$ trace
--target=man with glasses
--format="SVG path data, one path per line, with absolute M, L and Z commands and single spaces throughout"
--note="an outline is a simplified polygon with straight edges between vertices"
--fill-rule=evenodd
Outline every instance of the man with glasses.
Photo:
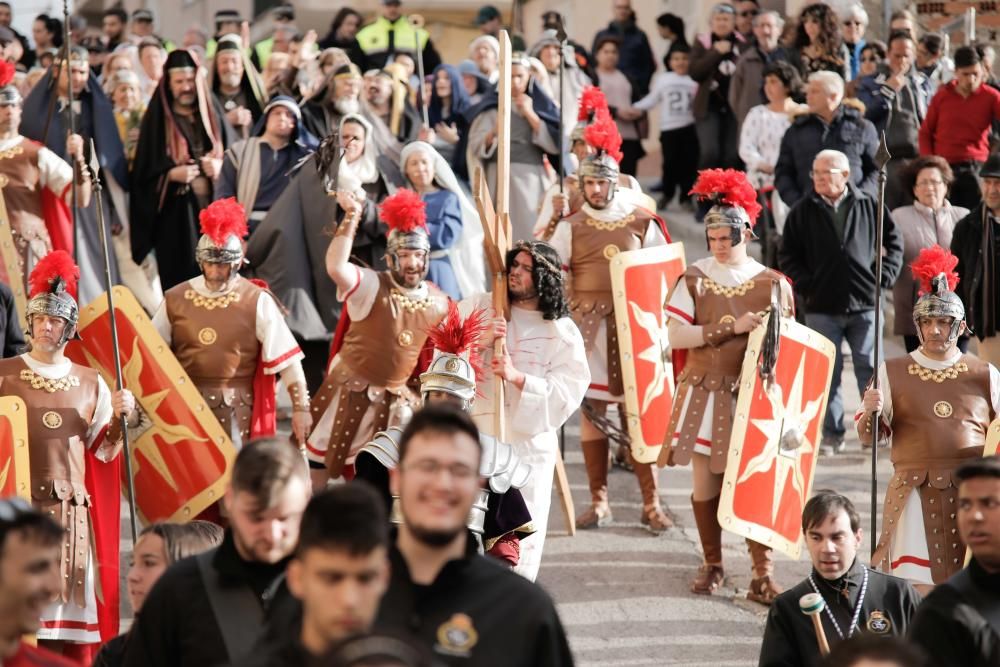
M 860 59 L 861 53 L 867 43 L 864 36 L 869 20 L 868 14 L 861 4 L 853 4 L 843 12 L 842 38 L 847 47 L 850 54 L 850 72 L 852 80 L 858 76 L 860 65 Z
M 736 30 L 749 42 L 754 38 L 755 34 L 753 30 L 753 20 L 761 12 L 758 0 L 740 0 L 734 3 L 736 11 Z
M 768 103 L 763 91 L 764 71 L 772 62 L 786 59 L 785 49 L 778 44 L 786 21 L 775 10 L 763 10 L 755 15 L 752 22 L 753 44 L 740 56 L 729 85 L 728 100 L 740 128 L 748 112 L 754 106 Z
M 61 589 L 61 557 L 64 529 L 48 515 L 31 507 L 28 502 L 19 497 L 0 500 L 0 664 L 13 667 L 70 667 L 79 664 L 51 652 L 33 646 L 23 639 L 38 631 L 43 610 Z
M 816 155 L 810 174 L 813 188 L 792 207 L 787 218 L 779 256 L 780 269 L 789 277 L 802 301 L 806 324 L 831 340 L 837 350 L 823 432 L 820 454 L 829 456 L 844 450 L 843 402 L 840 387 L 843 368 L 841 345 L 845 337 L 851 349 L 854 372 L 859 392 L 863 394 L 874 372 L 875 308 L 875 245 L 878 205 L 877 199 L 851 183 L 851 166 L 845 154 L 834 150 L 823 150 Z M 888 210 L 884 210 L 882 289 L 891 289 L 900 271 L 902 260 L 902 242 Z
M 400 498 L 401 523 L 390 555 L 391 579 L 376 620 L 375 630 L 407 635 L 431 649 L 447 665 L 507 666 L 566 666 L 574 664 L 565 634 L 552 600 L 538 586 L 478 553 L 475 540 L 466 527 L 466 519 L 481 486 L 479 433 L 470 417 L 458 408 L 431 405 L 416 413 L 402 434 L 399 447 L 400 463 L 391 476 L 392 493 Z
M 948 161 L 955 175 L 949 200 L 954 204 L 972 209 L 979 203 L 981 192 L 976 173 L 990 152 L 989 140 L 993 121 L 1000 120 L 1000 92 L 988 85 L 983 85 L 986 77 L 980 53 L 973 46 L 962 46 L 954 54 L 955 78 L 940 87 L 930 103 L 924 123 L 920 126 L 919 143 L 921 155 L 939 155 Z

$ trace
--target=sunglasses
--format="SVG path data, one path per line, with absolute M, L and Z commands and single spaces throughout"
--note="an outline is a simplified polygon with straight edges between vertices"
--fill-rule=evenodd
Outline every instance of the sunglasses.
M 760 10 L 756 9 L 750 10 L 739 11 L 739 16 L 746 18 L 749 17 L 755 17 L 759 14 Z

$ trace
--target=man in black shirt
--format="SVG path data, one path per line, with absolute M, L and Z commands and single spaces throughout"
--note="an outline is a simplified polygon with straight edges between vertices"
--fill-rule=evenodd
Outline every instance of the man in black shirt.
M 862 537 L 859 515 L 848 498 L 830 491 L 819 491 L 804 507 L 802 519 L 803 530 L 813 566 L 808 578 L 776 598 L 769 611 L 760 654 L 759 667 L 814 667 L 819 663 L 821 655 L 811 619 L 800 610 L 799 601 L 805 594 L 816 593 L 824 599 L 825 607 L 820 613 L 822 626 L 831 647 L 859 632 L 880 635 L 903 635 L 920 599 L 918 593 L 905 580 L 869 569 L 858 560 L 857 553 Z
M 958 504 L 957 517 L 959 537 L 973 554 L 969 566 L 932 591 L 920 606 L 910 628 L 910 639 L 923 647 L 931 657 L 935 667 L 993 667 L 1000 664 L 1000 459 L 996 456 L 972 459 L 957 469 L 953 476 L 958 483 Z
M 307 468 L 297 448 L 282 438 L 258 440 L 245 446 L 237 456 L 223 501 L 231 524 L 220 547 L 175 563 L 165 572 L 150 591 L 133 626 L 124 661 L 127 667 L 173 667 L 181 665 L 217 665 L 231 662 L 239 665 L 261 632 L 265 613 L 291 603 L 284 581 L 285 568 L 298 537 L 300 519 L 308 501 L 311 487 Z
M 464 525 L 482 481 L 478 473 L 481 453 L 478 431 L 467 413 L 444 405 L 426 407 L 414 415 L 400 439 L 400 464 L 391 474 L 392 493 L 399 497 L 403 519 L 390 557 L 392 574 L 389 589 L 383 599 L 374 630 L 408 635 L 431 649 L 446 665 L 507 666 L 568 666 L 574 664 L 566 638 L 552 601 L 538 586 L 478 553 L 476 543 Z

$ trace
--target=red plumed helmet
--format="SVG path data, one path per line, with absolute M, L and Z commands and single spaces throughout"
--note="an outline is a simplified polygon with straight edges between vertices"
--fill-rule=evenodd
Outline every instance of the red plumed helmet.
M 440 391 L 456 396 L 470 402 L 475 396 L 477 382 L 482 378 L 482 365 L 476 343 L 488 328 L 487 311 L 483 309 L 475 309 L 463 322 L 456 303 L 451 301 L 446 318 L 436 327 L 428 332 L 428 338 L 435 348 L 434 357 L 426 371 L 420 375 L 421 392 Z
M 588 86 L 581 93 L 579 104 L 578 122 L 590 122 L 600 110 L 608 111 L 608 105 L 606 97 L 601 89 L 595 86 Z
M 405 188 L 400 188 L 396 193 L 384 200 L 379 209 L 380 218 L 388 225 L 390 234 L 394 231 L 406 234 L 411 233 L 422 227 L 427 231 L 426 216 L 426 204 L 415 191 Z
M 930 247 L 922 249 L 910 265 L 910 269 L 914 278 L 919 284 L 919 296 L 934 293 L 932 281 L 943 273 L 947 283 L 947 290 L 953 292 L 959 282 L 959 276 L 954 270 L 959 260 L 954 254 L 936 244 Z
M 77 288 L 80 271 L 70 255 L 65 250 L 54 250 L 46 255 L 36 264 L 29 277 L 29 298 L 56 291 L 61 283 L 66 291 L 75 301 L 77 297 Z
M 6 86 L 13 81 L 16 71 L 15 67 L 13 64 L 6 61 L 0 61 L 0 87 Z
M 762 209 L 757 199 L 757 193 L 746 177 L 744 172 L 733 169 L 707 169 L 700 172 L 694 185 L 689 194 L 697 195 L 701 201 L 712 201 L 715 205 L 719 205 L 742 208 L 747 214 L 751 228 L 756 224 L 757 218 Z
M 202 234 L 208 236 L 216 246 L 223 247 L 230 235 L 235 235 L 239 240 L 247 236 L 248 232 L 245 209 L 234 197 L 231 197 L 215 201 L 199 212 L 199 220 Z
M 604 153 L 613 158 L 616 162 L 620 162 L 623 156 L 621 149 L 622 139 L 615 122 L 608 111 L 604 109 L 598 111 L 593 122 L 584 130 L 584 141 L 597 150 L 598 154 Z

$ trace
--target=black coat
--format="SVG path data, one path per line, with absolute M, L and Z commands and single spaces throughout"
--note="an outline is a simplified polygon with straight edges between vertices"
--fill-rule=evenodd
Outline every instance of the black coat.
M 984 204 L 981 203 L 955 225 L 952 238 L 951 251 L 958 259 L 956 270 L 960 278 L 956 292 L 965 304 L 966 320 L 973 333 L 981 339 L 987 336 L 992 336 L 997 333 L 993 328 L 986 325 L 982 307 L 982 289 L 984 274 L 984 266 L 982 253 Z M 1000 238 L 1000 230 L 994 222 L 994 238 Z M 997 252 L 994 246 L 989 252 Z M 993 311 L 1000 309 L 996 304 Z
M 813 113 L 797 116 L 783 136 L 775 169 L 775 185 L 783 201 L 792 205 L 812 190 L 810 173 L 814 159 L 821 150 L 831 149 L 841 151 L 848 157 L 853 184 L 872 194 L 876 193 L 877 167 L 874 159 L 879 141 L 874 125 L 863 117 L 857 109 L 841 104 L 829 125 Z
M 790 278 L 796 293 L 802 297 L 805 312 L 841 315 L 871 310 L 875 308 L 875 244 L 878 204 L 875 198 L 848 184 L 851 200 L 843 238 L 838 238 L 831 207 L 813 190 L 792 207 L 786 220 L 779 256 L 779 268 Z M 888 210 L 884 209 L 882 287 L 885 291 L 892 287 L 901 270 L 902 258 L 902 241 Z
M 910 639 L 922 647 L 930 656 L 935 667 L 995 667 L 1000 664 L 1000 635 L 996 629 L 992 628 L 979 610 L 968 602 L 954 586 L 947 582 L 937 587 L 928 595 L 920 606 L 909 630 Z M 976 587 L 996 604 L 1000 599 L 1000 575 L 987 573 L 974 558 L 967 569 Z
M 124 667 L 174 667 L 185 665 L 212 667 L 230 662 L 219 625 L 213 612 L 196 557 L 188 557 L 171 565 L 149 592 L 130 632 L 123 663 Z M 236 551 L 231 531 L 227 530 L 223 542 L 218 549 L 211 564 L 218 570 L 223 586 L 249 586 L 267 613 L 291 604 L 292 599 L 283 581 L 266 606 L 263 600 L 265 594 L 284 573 L 286 561 L 271 565 L 245 562 Z M 257 636 L 248 629 L 244 640 L 248 649 L 253 646 Z
M 813 667 L 819 663 L 820 654 L 812 621 L 800 611 L 799 599 L 804 595 L 815 591 L 807 578 L 777 597 L 769 610 L 760 654 L 759 667 Z M 869 569 L 868 585 L 859 617 L 856 632 L 904 635 L 920 601 L 920 596 L 909 583 L 902 579 Z M 846 575 L 836 582 L 829 582 L 813 571 L 813 577 L 843 633 L 847 634 L 858 598 L 863 578 L 863 566 L 856 560 Z M 840 641 L 837 631 L 825 610 L 821 616 L 826 637 L 831 647 Z M 843 584 L 847 584 L 848 597 L 842 595 Z
M 21 329 L 16 305 L 14 299 L 13 293 L 7 284 L 0 283 L 0 358 L 7 358 L 16 356 L 22 352 L 25 344 L 24 334 Z
M 596 54 L 596 46 L 603 38 L 612 37 L 620 39 L 618 68 L 638 84 L 642 96 L 648 91 L 649 85 L 656 68 L 656 62 L 646 34 L 636 24 L 634 18 L 624 23 L 611 22 L 607 27 L 596 34 L 591 51 Z
M 541 588 L 487 557 L 476 554 L 475 543 L 470 533 L 465 557 L 447 563 L 431 585 L 418 587 L 412 582 L 406 561 L 396 548 L 391 551 L 391 582 L 381 604 L 374 631 L 411 637 L 431 650 L 447 665 L 487 667 L 549 667 L 574 665 L 564 630 L 552 601 Z

